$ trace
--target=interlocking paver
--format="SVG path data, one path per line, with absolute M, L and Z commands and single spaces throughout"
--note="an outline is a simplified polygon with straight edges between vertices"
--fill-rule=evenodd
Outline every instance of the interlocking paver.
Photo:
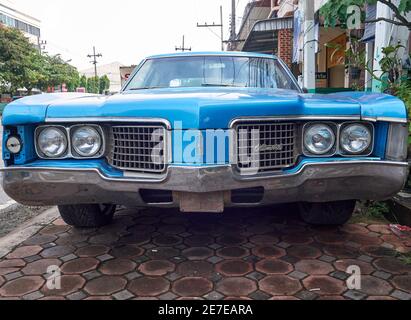
M 81 248 L 76 251 L 75 254 L 80 257 L 95 257 L 103 255 L 109 252 L 110 248 L 108 246 L 100 245 L 88 245 L 86 246 Z
M 40 289 L 43 285 L 45 281 L 42 277 L 38 276 L 26 276 L 10 281 L 4 284 L 0 289 L 0 297 L 11 297 L 24 296 Z
M 296 270 L 299 271 L 309 274 L 314 275 L 324 275 L 328 274 L 333 271 L 334 271 L 334 269 L 331 264 L 321 261 L 312 259 L 302 260 L 296 263 L 295 266 Z
M 396 290 L 390 294 L 394 298 L 401 300 L 411 300 L 411 294 L 409 292 L 405 292 L 398 290 Z
M 301 300 L 314 300 L 318 298 L 318 296 L 315 292 L 309 291 L 303 290 L 305 291 L 301 291 L 296 294 L 296 297 L 300 299 Z
M 309 275 L 303 272 L 298 271 L 294 271 L 288 274 L 288 276 L 290 276 L 292 278 L 299 280 L 301 280 L 307 277 Z
M 207 300 L 217 301 L 220 300 L 224 299 L 225 296 L 220 293 L 216 291 L 211 291 L 213 292 L 210 292 L 203 297 L 204 298 Z
M 361 292 L 354 290 L 348 290 L 348 291 L 344 293 L 344 297 L 345 297 L 352 300 L 364 300 L 367 296 L 367 295 Z
M 248 256 L 249 254 L 249 250 L 243 247 L 226 247 L 217 251 L 216 254 L 221 257 L 225 259 L 240 259 Z
M 150 276 L 163 276 L 175 270 L 175 264 L 172 263 L 166 260 L 150 260 L 140 265 L 138 269 L 140 273 Z
M 392 299 L 410 300 L 411 290 L 411 267 L 402 262 L 398 254 L 411 249 L 411 240 L 394 236 L 386 225 L 349 224 L 342 227 L 313 227 L 305 225 L 293 212 L 280 212 L 273 215 L 271 208 L 241 210 L 230 209 L 222 215 L 181 215 L 178 210 L 150 209 L 139 211 L 121 209 L 116 216 L 113 224 L 103 228 L 89 229 L 76 229 L 66 226 L 61 219 L 48 225 L 0 260 L 0 298 L 36 300 L 57 299 L 119 299 L 171 299 L 219 300 L 276 299 L 322 300 L 351 299 L 387 300 Z M 360 266 L 362 285 L 361 290 L 349 290 L 346 281 L 351 274 L 346 273 L 348 266 Z M 47 282 L 50 277 L 47 273 L 48 266 L 60 266 L 62 274 L 62 289 L 48 289 Z M 10 295 L 3 296 L 4 291 Z
M 377 271 L 372 274 L 372 275 L 378 278 L 385 280 L 387 280 L 392 277 L 392 274 L 382 271 Z
M 4 278 L 9 281 L 12 280 L 19 278 L 23 276 L 23 273 L 19 271 L 16 272 L 8 273 L 4 275 Z
M 334 264 L 337 270 L 341 271 L 346 272 L 349 267 L 352 266 L 358 266 L 360 269 L 362 275 L 368 275 L 374 272 L 375 270 L 371 264 L 366 262 L 353 259 L 340 259 L 342 260 L 337 260 Z
M 362 292 L 370 296 L 372 295 L 379 296 L 389 295 L 389 294 L 393 289 L 393 287 L 387 281 L 371 276 L 362 276 L 361 279 L 361 289 L 357 291 Z
M 293 295 L 303 288 L 302 287 L 299 281 L 288 276 L 282 275 L 273 275 L 267 277 L 263 279 L 259 282 L 259 286 L 261 290 L 271 295 L 278 296 Z
M 49 267 L 54 266 L 61 266 L 62 262 L 60 260 L 56 259 L 43 259 L 28 264 L 20 271 L 26 275 L 41 275 L 46 274 Z
M 293 246 L 287 249 L 288 254 L 296 257 L 300 259 L 315 259 L 321 256 L 321 252 L 319 249 L 312 246 L 304 245 L 296 245 L 298 246 Z
M 129 284 L 128 290 L 137 296 L 146 297 L 154 297 L 162 294 L 168 291 L 170 287 L 170 282 L 162 277 L 141 277 L 134 280 Z
M 63 245 L 65 246 L 57 246 L 46 249 L 40 253 L 43 258 L 58 258 L 63 257 L 75 251 L 75 249 L 73 246 L 67 245 Z
M 243 297 L 247 296 L 253 292 L 257 290 L 257 286 L 256 282 L 252 281 L 252 280 L 241 277 L 236 277 L 234 278 L 225 278 L 219 282 L 217 284 L 216 290 L 221 293 L 227 296 L 239 297 Z
M 88 272 L 96 269 L 100 262 L 96 259 L 92 258 L 77 258 L 79 259 L 74 259 L 67 262 L 62 265 L 61 270 L 64 274 L 80 274 Z
M 59 288 L 56 281 L 52 281 L 51 284 L 54 286 L 50 286 L 47 282 L 40 291 L 47 296 L 66 296 L 79 291 L 83 287 L 86 282 L 84 278 L 78 275 L 62 275 L 60 279 L 59 278 L 60 284 Z
M 374 264 L 377 268 L 392 274 L 400 274 L 404 273 L 411 272 L 411 266 L 406 264 L 400 260 L 392 257 L 388 258 L 383 258 L 377 259 L 374 263 Z
M 88 294 L 97 296 L 104 295 L 102 296 L 110 295 L 123 290 L 127 286 L 127 282 L 124 278 L 117 276 L 103 276 L 92 280 L 87 283 L 84 289 Z
M 42 251 L 44 249 L 40 246 L 37 245 L 33 246 L 23 246 L 16 249 L 12 252 L 13 253 L 8 254 L 6 258 L 11 259 L 17 259 L 24 258 L 36 255 Z
M 187 249 L 183 251 L 182 250 L 182 255 L 188 259 L 191 260 L 205 260 L 213 255 L 213 251 L 211 249 L 203 247 L 195 247 Z
M 343 293 L 346 289 L 346 284 L 342 281 L 329 276 L 321 275 L 313 275 L 303 280 L 304 287 L 310 291 L 314 290 L 316 294 L 323 295 L 338 295 Z M 316 291 L 315 289 L 320 289 Z
M 214 267 L 212 263 L 205 261 L 187 261 L 178 265 L 176 272 L 176 276 L 178 277 L 174 279 L 174 280 L 178 278 L 179 277 L 199 277 L 208 278 L 212 277 L 212 276 L 214 272 Z
M 243 276 L 253 271 L 253 267 L 251 263 L 246 262 L 242 260 L 227 260 L 222 262 L 221 262 L 216 265 L 216 271 L 220 274 L 228 277 L 233 276 Z
M 276 259 L 266 259 L 259 261 L 255 266 L 256 270 L 260 272 L 268 275 L 279 274 L 285 274 L 289 273 L 293 270 L 293 266 L 289 263 Z
M 391 283 L 397 288 L 406 292 L 411 293 L 411 276 L 409 273 L 408 275 L 396 276 L 393 278 Z
M 189 297 L 202 296 L 212 291 L 213 285 L 211 281 L 204 278 L 194 277 L 190 277 L 184 278 L 178 280 L 173 284 L 172 288 L 173 292 L 180 296 Z
M 136 269 L 136 263 L 131 260 L 127 259 L 112 259 L 102 263 L 100 268 L 99 269 L 100 272 L 107 275 L 121 275 L 126 274 Z
M 279 258 L 286 255 L 286 251 L 284 249 L 271 245 L 267 246 L 258 246 L 252 249 L 252 253 L 256 256 L 263 258 Z
M 67 296 L 67 299 L 70 300 L 82 300 L 87 297 L 87 294 L 81 291 L 79 291 L 74 293 L 73 293 Z
M 132 293 L 127 290 L 126 290 L 119 292 L 113 295 L 113 297 L 117 300 L 127 300 L 132 298 L 135 296 Z

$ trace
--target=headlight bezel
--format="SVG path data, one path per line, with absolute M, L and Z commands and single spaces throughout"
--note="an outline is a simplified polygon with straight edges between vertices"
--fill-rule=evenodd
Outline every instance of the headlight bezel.
M 369 156 L 373 153 L 374 149 L 375 131 L 374 125 L 373 124 L 369 122 L 354 121 L 352 122 L 345 122 L 339 125 L 339 131 L 338 143 L 339 147 L 339 154 L 344 157 L 360 157 L 358 156 L 364 157 Z M 348 127 L 353 126 L 355 125 L 362 126 L 366 128 L 369 132 L 370 134 L 371 140 L 367 148 L 360 152 L 355 153 L 347 150 L 343 147 L 343 144 L 341 140 L 343 131 Z
M 104 155 L 106 143 L 105 142 L 105 136 L 101 126 L 92 124 L 80 124 L 78 125 L 74 125 L 69 128 L 71 153 L 72 157 L 76 159 L 93 159 L 100 158 Z M 82 155 L 77 151 L 73 145 L 73 136 L 77 129 L 78 130 L 82 128 L 91 128 L 93 129 L 99 134 L 101 143 L 99 150 L 94 155 L 86 156 Z
M 70 125 L 46 125 L 38 126 L 35 130 L 35 135 L 34 133 L 35 141 L 35 150 L 37 155 L 40 159 L 47 160 L 80 159 L 96 159 L 101 158 L 105 155 L 106 149 L 106 135 L 105 131 L 101 125 L 91 124 L 74 124 Z M 100 136 L 101 140 L 101 146 L 99 151 L 93 156 L 82 156 L 76 152 L 73 148 L 72 143 L 72 130 L 75 130 L 81 127 L 91 127 L 97 131 Z M 57 157 L 50 157 L 43 153 L 39 145 L 39 138 L 41 133 L 45 130 L 50 128 L 54 128 L 58 129 L 63 132 L 67 141 L 67 146 L 65 152 L 61 156 Z
M 57 159 L 63 159 L 67 157 L 68 151 L 70 147 L 70 144 L 66 129 L 64 126 L 58 125 L 51 125 L 49 126 L 40 126 L 36 128 L 35 133 L 35 150 L 38 156 L 42 159 L 54 160 Z M 58 156 L 49 156 L 41 149 L 39 141 L 40 136 L 44 131 L 49 129 L 55 129 L 61 132 L 63 135 L 65 139 L 66 145 L 64 152 L 62 153 Z
M 338 135 L 338 126 L 336 123 L 330 122 L 318 121 L 320 122 L 309 122 L 304 124 L 302 132 L 302 143 L 303 155 L 307 156 L 308 157 L 315 157 L 320 158 L 327 157 L 331 157 L 337 154 L 338 148 L 338 146 L 337 148 L 339 136 Z M 322 153 L 314 153 L 309 150 L 306 146 L 305 140 L 306 136 L 306 134 L 311 128 L 315 126 L 319 126 L 320 125 L 330 128 L 334 136 L 334 140 L 333 144 L 330 149 L 326 152 Z
M 320 121 L 314 121 L 308 122 L 303 125 L 302 136 L 302 142 L 301 146 L 302 150 L 302 154 L 310 158 L 318 158 L 338 156 L 349 158 L 350 157 L 366 157 L 372 155 L 374 151 L 375 143 L 375 127 L 373 123 L 368 121 L 362 121 L 357 120 L 357 121 L 334 122 Z M 334 129 L 335 127 L 335 144 L 331 151 L 323 155 L 311 153 L 306 147 L 305 142 L 306 130 L 315 125 L 326 125 Z M 366 127 L 369 131 L 371 135 L 371 142 L 367 149 L 360 153 L 352 153 L 347 151 L 342 147 L 341 140 L 341 134 L 343 130 L 347 127 L 354 125 L 360 125 Z

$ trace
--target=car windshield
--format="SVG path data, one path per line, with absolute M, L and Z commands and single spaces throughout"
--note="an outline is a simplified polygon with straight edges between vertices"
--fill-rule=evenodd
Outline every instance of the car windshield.
M 175 57 L 151 59 L 147 59 L 128 84 L 125 90 L 139 90 L 159 88 L 200 87 L 238 87 L 261 88 L 275 88 L 294 90 L 300 90 L 296 84 L 280 62 L 276 59 L 247 57 L 213 56 L 194 56 L 190 57 Z

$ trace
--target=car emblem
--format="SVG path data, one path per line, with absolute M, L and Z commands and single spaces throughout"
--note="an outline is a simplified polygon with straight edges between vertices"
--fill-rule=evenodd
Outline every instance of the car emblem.
M 277 144 L 273 145 L 261 144 L 263 145 L 258 145 L 255 147 L 255 151 L 258 152 L 263 153 L 261 152 L 278 151 L 282 151 L 284 147 L 283 146 L 282 144 Z

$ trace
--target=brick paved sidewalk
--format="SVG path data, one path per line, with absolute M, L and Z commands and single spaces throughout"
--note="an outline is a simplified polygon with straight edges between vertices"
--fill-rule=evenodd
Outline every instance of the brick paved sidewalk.
M 139 212 L 131 210 L 121 210 L 117 215 L 114 224 L 100 229 L 78 230 L 68 227 L 58 218 L 0 260 L 0 299 L 182 299 L 186 298 L 211 299 L 411 299 L 411 267 L 404 264 L 399 257 L 399 252 L 411 252 L 411 240 L 400 239 L 391 233 L 385 225 L 350 224 L 340 228 L 315 228 L 305 225 L 296 217 L 293 205 L 273 208 L 231 210 L 222 215 L 191 214 L 187 216 L 173 210 L 162 210 L 152 209 Z M 348 276 L 345 272 L 349 265 L 358 265 L 362 271 L 362 289 L 357 291 L 347 290 L 345 280 Z M 62 290 L 49 290 L 46 285 L 47 267 L 51 265 L 61 266 L 62 276 Z

